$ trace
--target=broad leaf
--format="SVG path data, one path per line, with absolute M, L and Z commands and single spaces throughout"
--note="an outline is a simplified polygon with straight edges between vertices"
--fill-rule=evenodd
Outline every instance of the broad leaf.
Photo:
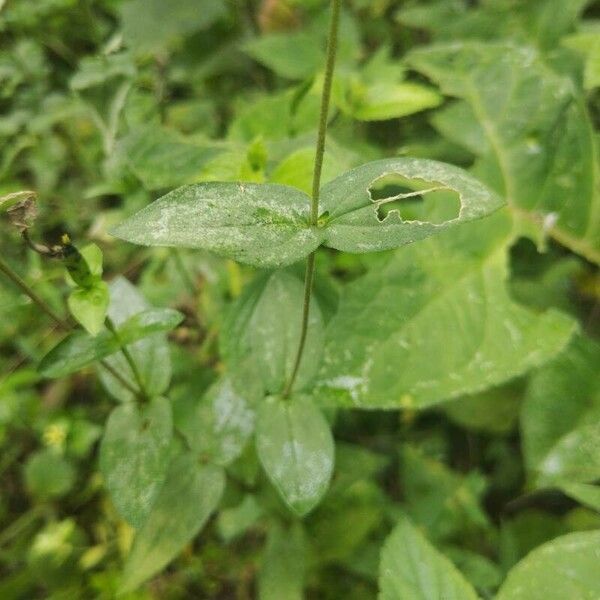
M 564 483 L 560 485 L 560 489 L 568 496 L 586 506 L 600 512 L 600 486 L 582 483 Z
M 137 366 L 146 391 L 152 396 L 159 396 L 167 390 L 171 376 L 171 362 L 169 349 L 166 337 L 163 333 L 156 333 L 129 346 L 129 351 Z M 111 302 L 109 306 L 108 314 L 115 324 L 120 325 L 128 319 L 150 307 L 139 291 L 125 278 L 118 277 L 110 285 Z M 109 393 L 121 401 L 127 401 L 132 399 L 132 393 L 123 386 L 102 368 L 99 372 L 101 381 Z M 107 362 L 136 388 L 136 381 L 130 367 L 121 352 L 107 358 Z
M 320 411 L 308 397 L 298 396 L 285 400 L 275 397 L 268 397 L 259 410 L 257 423 L 256 444 L 258 455 L 263 467 L 269 478 L 289 507 L 297 514 L 301 516 L 311 511 L 318 503 L 328 488 L 332 473 L 334 461 L 334 444 L 329 425 Z
M 164 479 L 170 456 L 169 451 L 172 435 L 171 406 L 165 398 L 154 398 L 149 404 L 139 407 L 133 403 L 127 403 L 114 408 L 108 420 L 100 448 L 100 469 L 113 502 L 121 516 L 135 528 L 139 528 L 145 521 Z
M 600 571 L 598 567 L 598 558 L 600 554 L 600 530 L 567 534 L 537 548 L 511 570 L 505 582 L 496 596 L 496 600 L 539 600 L 594 599 L 600 597 Z
M 255 376 L 262 380 L 265 389 L 268 393 L 276 394 L 282 391 L 293 370 L 300 338 L 303 306 L 303 284 L 298 278 L 284 271 L 279 271 L 266 275 L 259 275 L 232 307 L 223 328 L 221 339 L 223 356 L 233 370 L 247 360 L 255 366 Z M 311 303 L 305 350 L 294 389 L 298 391 L 310 383 L 318 370 L 322 355 L 324 332 L 322 314 L 314 298 Z
M 178 456 L 171 462 L 163 485 L 159 492 L 144 524 L 135 537 L 132 549 L 126 561 L 120 592 L 123 593 L 132 590 L 161 570 L 179 554 L 185 545 L 195 537 L 217 506 L 222 495 L 225 483 L 225 477 L 222 469 L 213 465 L 201 464 L 193 454 L 187 453 Z
M 460 129 L 455 124 L 452 114 L 441 113 L 435 123 L 442 132 L 468 147 L 473 137 L 486 139 L 486 147 L 479 150 L 475 173 L 497 190 L 522 217 L 537 223 L 567 247 L 593 261 L 600 262 L 600 195 L 598 191 L 597 151 L 591 123 L 582 100 L 576 96 L 571 79 L 553 72 L 543 62 L 534 49 L 507 44 L 473 43 L 442 45 L 414 51 L 409 58 L 410 64 L 440 84 L 446 94 L 460 98 L 469 105 L 458 109 L 463 118 Z
M 260 392 L 254 389 L 252 374 L 249 374 L 248 380 L 243 386 L 238 378 L 226 375 L 213 384 L 178 427 L 186 437 L 192 449 L 206 459 L 223 466 L 228 465 L 242 453 L 254 430 L 255 420 L 254 408 Z
M 502 200 L 462 169 L 443 163 L 422 159 L 397 158 L 381 160 L 365 164 L 346 173 L 324 186 L 321 192 L 321 218 L 325 225 L 325 245 L 339 250 L 358 253 L 373 252 L 394 248 L 420 240 L 462 223 L 480 218 L 497 210 L 502 204 Z M 440 196 L 437 200 L 442 203 L 450 203 L 452 196 L 458 195 L 460 206 L 458 214 L 436 223 L 416 218 L 403 219 L 396 206 L 389 213 L 381 214 L 394 201 L 401 202 L 415 197 Z M 387 182 L 397 183 L 403 192 L 379 199 L 374 199 L 371 189 L 375 184 Z
M 521 413 L 521 424 L 526 467 L 537 486 L 552 485 L 559 482 L 592 482 L 600 477 L 600 378 L 597 373 L 600 362 L 600 346 L 591 340 L 581 337 L 574 340 L 566 352 L 537 372 L 531 379 Z
M 304 533 L 298 523 L 294 524 L 289 531 L 285 531 L 275 523 L 270 527 L 263 556 L 259 578 L 259 600 L 304 600 L 303 589 L 306 565 L 306 542 Z
M 470 584 L 449 560 L 435 549 L 415 527 L 406 518 L 402 518 L 383 546 L 379 574 L 379 600 L 462 600 L 477 600 L 478 596 Z
M 123 3 L 120 8 L 124 39 L 129 46 L 141 52 L 160 51 L 181 37 L 202 29 L 208 28 L 212 23 L 226 14 L 227 8 L 223 2 L 206 2 L 200 3 L 195 0 L 170 0 L 167 4 L 161 0 L 130 0 Z
M 207 142 L 201 143 L 190 141 L 170 129 L 155 127 L 145 127 L 135 130 L 121 142 L 119 148 L 133 173 L 140 179 L 146 189 L 151 190 L 162 189 L 199 181 L 204 165 L 221 152 L 216 144 Z
M 366 408 L 422 408 L 452 398 L 481 391 L 515 377 L 549 360 L 566 345 L 576 326 L 568 317 L 552 310 L 539 315 L 514 303 L 507 292 L 505 282 L 507 275 L 507 246 L 511 237 L 511 222 L 503 212 L 485 220 L 466 225 L 432 239 L 397 251 L 384 257 L 363 277 L 350 284 L 343 295 L 338 312 L 327 327 L 324 365 L 316 381 L 321 394 L 335 402 Z
M 298 261 L 317 248 L 322 240 L 322 233 L 309 226 L 309 213 L 310 201 L 307 195 L 293 188 L 274 184 L 203 183 L 181 187 L 148 206 L 118 226 L 112 233 L 118 237 L 133 243 L 150 246 L 171 246 L 204 249 L 238 261 L 261 267 L 277 267 Z
M 117 336 L 106 330 L 94 337 L 81 332 L 77 332 L 70 334 L 49 352 L 42 360 L 39 366 L 39 370 L 44 376 L 55 378 L 67 375 L 119 351 L 123 347 L 156 333 L 168 331 L 176 327 L 181 321 L 183 317 L 178 311 L 171 309 L 149 309 L 132 316 L 117 329 Z

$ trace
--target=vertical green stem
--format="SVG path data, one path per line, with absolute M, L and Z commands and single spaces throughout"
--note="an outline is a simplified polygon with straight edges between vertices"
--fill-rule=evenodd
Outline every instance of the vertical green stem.
M 341 0 L 332 0 L 330 24 L 327 46 L 327 53 L 325 73 L 321 101 L 319 123 L 312 186 L 311 209 L 311 225 L 315 228 L 318 224 L 320 191 L 323 162 L 325 147 L 328 117 L 337 47 L 337 42 L 341 4 Z M 310 302 L 313 286 L 315 267 L 315 251 L 308 256 L 306 269 L 300 340 L 292 372 L 283 392 L 283 397 L 288 398 L 291 392 L 299 370 L 305 347 L 310 313 Z
M 61 318 L 1 257 L 0 258 L 0 271 L 3 273 L 44 312 L 60 327 L 65 331 L 69 331 L 73 328 L 69 323 Z M 100 363 L 103 368 L 108 372 L 126 388 L 137 397 L 143 394 L 143 389 L 137 390 L 113 368 L 105 361 L 101 359 Z

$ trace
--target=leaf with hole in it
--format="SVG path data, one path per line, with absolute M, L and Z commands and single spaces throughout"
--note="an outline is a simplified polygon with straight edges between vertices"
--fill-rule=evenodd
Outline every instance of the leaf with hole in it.
M 203 183 L 178 188 L 145 208 L 121 224 L 113 231 L 114 235 L 129 242 L 150 246 L 168 246 L 194 248 L 209 250 L 226 257 L 259 267 L 278 267 L 296 262 L 306 256 L 321 244 L 322 233 L 309 225 L 310 198 L 295 188 L 275 184 L 227 183 Z
M 327 327 L 323 366 L 316 380 L 317 394 L 325 401 L 364 408 L 424 408 L 443 401 L 484 390 L 509 380 L 551 359 L 564 348 L 577 326 L 569 317 L 552 309 L 538 314 L 515 303 L 506 289 L 508 247 L 512 238 L 512 223 L 504 210 L 489 218 L 465 225 L 382 257 L 367 274 L 348 285 L 342 297 L 338 311 Z
M 300 340 L 303 305 L 303 284 L 298 278 L 283 270 L 263 275 L 259 275 L 232 307 L 225 322 L 221 338 L 221 345 L 223 356 L 233 370 L 248 359 L 255 367 L 256 377 L 261 379 L 267 392 L 273 394 L 280 393 L 292 373 Z M 318 370 L 322 354 L 324 330 L 322 316 L 317 302 L 313 299 L 311 303 L 305 349 L 293 389 L 300 390 L 311 382 Z
M 449 560 L 427 541 L 423 534 L 410 523 L 407 518 L 402 518 L 383 546 L 379 571 L 379 600 L 437 600 L 442 598 L 446 600 L 478 600 L 478 596 L 472 586 Z
M 334 443 L 328 423 L 311 399 L 305 396 L 295 396 L 286 400 L 276 397 L 268 397 L 259 410 L 257 422 L 256 445 L 259 458 L 265 471 L 287 505 L 297 514 L 301 516 L 311 511 L 318 503 L 328 488 L 333 469 L 334 459 Z
M 496 600 L 564 600 L 568 599 L 593 600 L 600 597 L 600 571 L 597 566 L 600 555 L 600 531 L 586 531 L 564 535 L 542 545 L 531 552 L 513 568 L 496 596 Z
M 566 351 L 533 375 L 529 383 L 521 413 L 521 425 L 525 463 L 531 479 L 536 487 L 553 486 L 564 482 L 573 483 L 590 483 L 600 478 L 600 378 L 597 373 L 600 362 L 600 345 L 585 337 L 577 337 Z
M 571 78 L 552 71 L 534 48 L 507 43 L 468 42 L 459 44 L 442 44 L 413 51 L 408 58 L 410 65 L 440 84 L 444 93 L 460 99 L 457 109 L 451 105 L 450 113 L 440 112 L 433 122 L 444 135 L 477 152 L 475 174 L 499 192 L 522 218 L 532 221 L 567 247 L 593 261 L 600 262 L 600 194 L 598 190 L 598 155 L 593 128 L 582 98 L 577 95 Z M 461 117 L 461 127 L 456 126 L 456 109 Z M 486 141 L 475 148 L 472 140 Z
M 154 397 L 149 403 L 139 407 L 133 403 L 127 403 L 117 407 L 110 414 L 100 446 L 100 469 L 113 502 L 120 515 L 135 528 L 139 528 L 145 521 L 164 479 L 170 456 L 169 449 L 172 437 L 172 425 L 171 408 L 167 399 Z
M 342 251 L 358 253 L 374 252 L 394 248 L 417 241 L 441 232 L 454 226 L 486 216 L 501 207 L 503 203 L 500 198 L 462 169 L 448 164 L 422 159 L 397 158 L 380 160 L 357 167 L 325 185 L 321 191 L 321 221 L 324 225 L 325 245 Z M 429 221 L 419 211 L 403 216 L 402 205 L 417 199 L 430 199 L 453 209 L 453 213 L 438 222 Z M 383 186 L 381 197 L 375 195 L 373 190 Z M 388 187 L 393 191 L 386 194 Z
M 44 376 L 55 378 L 67 375 L 119 351 L 123 347 L 156 333 L 168 331 L 174 328 L 181 322 L 183 315 L 174 309 L 149 309 L 135 315 L 126 321 L 117 329 L 118 337 L 106 330 L 94 337 L 78 332 L 70 334 L 49 352 L 42 360 L 39 366 L 39 370 Z
M 192 453 L 184 453 L 174 458 L 168 468 L 165 480 L 143 525 L 136 535 L 130 554 L 127 558 L 121 583 L 120 593 L 130 592 L 161 570 L 179 554 L 187 543 L 193 539 L 204 525 L 220 501 L 225 485 L 224 471 L 219 467 L 207 464 L 201 464 Z

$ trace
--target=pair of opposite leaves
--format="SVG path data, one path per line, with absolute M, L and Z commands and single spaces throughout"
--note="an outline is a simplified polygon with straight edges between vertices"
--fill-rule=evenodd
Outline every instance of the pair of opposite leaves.
M 421 240 L 456 225 L 486 216 L 502 206 L 503 200 L 462 169 L 440 162 L 423 159 L 393 158 L 368 163 L 349 171 L 325 185 L 320 191 L 320 217 L 317 227 L 310 224 L 310 199 L 304 192 L 288 186 L 272 184 L 209 182 L 180 187 L 140 211 L 118 226 L 112 233 L 119 238 L 141 245 L 184 247 L 208 250 L 240 262 L 263 268 L 278 268 L 301 260 L 322 245 L 346 252 L 359 253 L 383 251 Z M 455 218 L 439 223 L 424 221 L 404 221 L 395 210 L 383 218 L 378 215 L 379 206 L 395 199 L 374 200 L 369 192 L 372 185 L 388 176 L 397 176 L 414 184 L 421 193 L 444 190 L 459 194 L 460 212 Z M 411 192 L 394 197 L 399 200 L 415 195 Z

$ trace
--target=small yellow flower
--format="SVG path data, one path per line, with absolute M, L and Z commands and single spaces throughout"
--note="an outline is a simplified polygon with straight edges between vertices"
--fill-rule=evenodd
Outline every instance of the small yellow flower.
M 46 427 L 43 433 L 43 439 L 45 444 L 49 447 L 60 449 L 63 449 L 67 434 L 66 427 L 64 424 L 53 424 Z

